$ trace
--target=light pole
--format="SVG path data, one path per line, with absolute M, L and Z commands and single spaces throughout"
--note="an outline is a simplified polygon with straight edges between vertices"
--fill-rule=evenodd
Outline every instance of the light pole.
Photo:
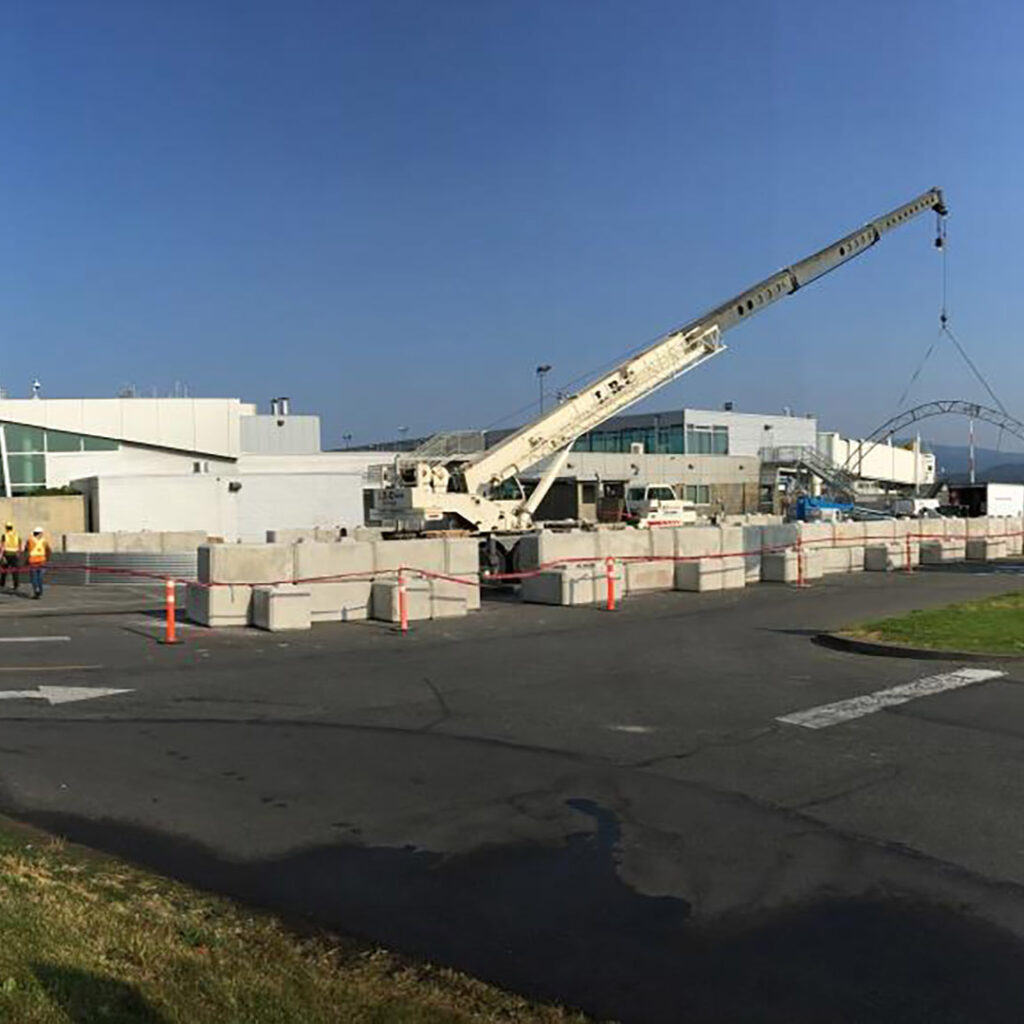
M 405 441 L 408 433 L 409 427 L 407 426 L 399 426 L 397 430 L 400 436 L 400 449 L 404 450 Z
M 346 450 L 350 449 L 353 436 L 350 432 L 342 435 L 342 440 L 344 441 Z
M 544 377 L 553 367 L 549 364 L 541 364 L 536 367 L 536 372 L 538 380 L 539 394 L 539 411 L 542 415 L 544 407 Z

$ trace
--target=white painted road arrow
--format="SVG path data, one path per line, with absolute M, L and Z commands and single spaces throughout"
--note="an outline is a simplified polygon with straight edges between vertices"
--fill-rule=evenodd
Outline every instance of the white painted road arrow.
M 124 689 L 92 687 L 46 686 L 42 685 L 33 690 L 9 691 L 0 691 L 0 700 L 25 699 L 38 699 L 48 701 L 51 706 L 58 704 L 133 692 L 131 689 Z

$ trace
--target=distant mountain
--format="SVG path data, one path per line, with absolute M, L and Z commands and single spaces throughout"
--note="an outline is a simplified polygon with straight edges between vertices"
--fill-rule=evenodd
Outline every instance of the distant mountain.
M 997 482 L 1024 482 L 1024 452 L 1005 451 L 977 448 L 975 452 L 975 468 L 977 481 L 990 480 Z M 966 477 L 969 471 L 969 455 L 967 446 L 953 446 L 932 444 L 932 450 L 936 456 L 938 477 Z

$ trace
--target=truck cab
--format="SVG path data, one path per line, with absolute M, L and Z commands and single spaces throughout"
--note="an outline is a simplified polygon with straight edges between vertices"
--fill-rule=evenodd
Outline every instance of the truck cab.
M 626 512 L 628 519 L 641 528 L 653 528 L 663 526 L 677 526 L 697 521 L 697 512 L 693 503 L 680 499 L 674 487 L 663 483 L 632 485 L 626 489 Z

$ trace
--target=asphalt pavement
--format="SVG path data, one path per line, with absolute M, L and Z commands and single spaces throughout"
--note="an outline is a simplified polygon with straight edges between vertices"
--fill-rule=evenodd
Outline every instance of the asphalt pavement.
M 640 1022 L 1020 1021 L 1024 997 L 1024 663 L 1001 663 L 981 682 L 958 675 L 959 664 L 870 657 L 826 649 L 812 642 L 815 632 L 882 615 L 1021 588 L 1019 565 L 833 577 L 804 590 L 766 584 L 727 594 L 666 593 L 627 599 L 617 611 L 540 607 L 492 599 L 470 618 L 418 624 L 407 637 L 380 623 L 318 626 L 305 635 L 183 628 L 181 646 L 160 647 L 160 597 L 150 588 L 52 586 L 40 603 L 0 594 L 0 809 L 69 837 L 261 906 L 462 969 L 524 994 L 577 1006 L 600 1018 Z M 932 693 L 895 704 L 867 700 L 854 717 L 813 729 L 778 721 L 786 715 L 937 677 Z

